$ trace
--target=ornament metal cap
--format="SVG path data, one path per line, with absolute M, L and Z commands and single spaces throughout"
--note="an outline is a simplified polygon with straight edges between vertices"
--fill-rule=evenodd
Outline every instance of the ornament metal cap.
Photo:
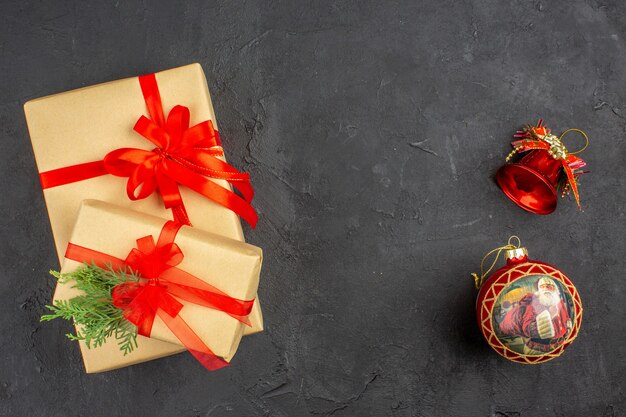
M 526 248 L 524 247 L 520 247 L 512 249 L 508 249 L 504 251 L 504 256 L 507 261 L 509 260 L 513 260 L 522 259 L 528 256 L 528 252 Z

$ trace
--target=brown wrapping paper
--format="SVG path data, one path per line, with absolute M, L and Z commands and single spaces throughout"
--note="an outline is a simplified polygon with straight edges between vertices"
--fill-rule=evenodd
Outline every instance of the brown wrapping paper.
M 155 146 L 132 129 L 140 115 L 148 115 L 137 76 L 32 100 L 24 105 L 29 130 L 39 173 L 72 165 L 100 160 L 109 152 L 115 149 L 129 147 L 150 150 Z M 154 194 L 144 200 L 130 201 L 126 194 L 126 179 L 105 174 L 104 176 L 43 190 L 59 260 L 62 260 L 81 201 L 85 199 L 97 199 L 167 219 L 172 219 L 171 211 L 165 209 L 159 196 Z M 205 120 L 212 120 L 217 130 L 217 124 L 204 73 L 199 63 L 156 73 L 165 115 L 178 103 L 191 109 L 191 126 Z M 185 187 L 181 187 L 181 194 L 192 223 L 194 227 L 244 242 L 239 216 L 231 211 L 199 195 Z M 246 327 L 245 335 L 263 331 L 262 311 L 257 299 L 250 317 L 252 327 Z M 160 343 L 162 357 L 179 351 L 179 347 L 160 342 L 154 342 L 155 354 Z M 214 180 L 222 187 L 231 187 L 225 180 Z
M 175 241 L 185 256 L 177 267 L 203 280 L 229 295 L 239 299 L 254 299 L 257 290 L 262 258 L 261 249 L 248 244 L 184 225 L 178 232 Z M 157 240 L 166 220 L 94 200 L 86 200 L 82 204 L 70 241 L 74 244 L 124 259 L 136 244 L 136 239 L 151 234 Z M 193 330 L 217 356 L 230 361 L 236 351 L 246 326 L 242 323 L 223 312 L 182 301 L 184 306 L 179 314 Z M 154 322 L 150 338 L 138 338 L 138 347 L 125 357 L 112 337 L 101 347 L 88 349 L 84 342 L 80 343 L 86 369 L 89 373 L 110 370 L 142 361 L 147 357 L 157 353 L 152 338 L 180 345 L 178 340 L 157 315 Z M 55 300 L 67 300 L 81 293 L 69 283 L 57 285 Z M 81 267 L 82 263 L 65 258 L 61 273 L 67 273 Z

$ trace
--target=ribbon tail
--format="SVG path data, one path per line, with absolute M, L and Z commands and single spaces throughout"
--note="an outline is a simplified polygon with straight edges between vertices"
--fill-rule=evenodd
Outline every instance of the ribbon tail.
M 576 179 L 571 168 L 565 163 L 562 165 L 567 176 L 568 182 L 573 193 L 579 209 L 581 208 L 579 194 Z
M 195 150 L 195 153 L 190 153 L 181 158 L 174 158 L 175 161 L 192 171 L 200 173 L 208 177 L 216 179 L 222 179 L 227 181 L 239 191 L 244 199 L 250 204 L 254 196 L 254 191 L 250 183 L 250 175 L 239 171 L 236 168 L 212 154 L 210 150 Z
M 167 163 L 165 167 L 167 174 L 177 182 L 212 200 L 217 203 L 233 211 L 247 222 L 254 228 L 258 220 L 258 215 L 250 203 L 230 190 L 228 190 L 216 184 L 212 181 L 188 169 L 177 163 Z
M 154 316 L 150 316 L 152 320 L 145 320 L 140 323 L 141 324 L 137 326 L 137 331 L 139 335 L 146 337 L 150 337 L 151 332 L 153 323 Z
M 146 315 L 144 318 L 135 322 L 133 320 L 135 319 L 131 316 L 132 312 L 129 310 L 124 310 L 124 316 L 126 320 L 136 325 L 138 334 L 145 337 L 151 337 L 152 326 L 153 326 L 155 315 L 153 314 Z
M 216 370 L 230 365 L 229 363 L 215 355 L 211 350 L 179 315 L 172 317 L 160 309 L 156 312 L 166 325 L 178 339 L 197 360 L 208 370 Z
M 237 189 L 248 203 L 251 203 L 254 196 L 254 191 L 252 185 L 247 181 L 229 181 L 229 183 Z

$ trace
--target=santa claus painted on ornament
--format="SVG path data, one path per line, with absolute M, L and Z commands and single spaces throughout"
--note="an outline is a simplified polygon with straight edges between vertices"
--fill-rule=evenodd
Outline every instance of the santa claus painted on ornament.
M 524 354 L 541 354 L 552 351 L 562 344 L 572 328 L 572 322 L 566 306 L 561 296 L 559 288 L 553 280 L 546 276 L 542 276 L 535 283 L 536 292 L 524 295 L 517 304 L 506 313 L 499 323 L 500 333 L 505 336 L 523 338 Z

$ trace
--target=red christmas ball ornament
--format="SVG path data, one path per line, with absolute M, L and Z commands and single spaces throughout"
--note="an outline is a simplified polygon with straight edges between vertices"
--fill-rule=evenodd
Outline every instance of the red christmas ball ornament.
M 545 362 L 561 355 L 577 336 L 581 325 L 583 309 L 579 293 L 573 283 L 562 271 L 546 263 L 529 259 L 527 249 L 520 246 L 519 238 L 513 236 L 505 246 L 492 250 L 486 255 L 481 264 L 481 276 L 472 273 L 476 286 L 479 291 L 476 305 L 478 325 L 487 342 L 500 355 L 512 361 L 527 364 L 535 364 Z M 506 265 L 485 278 L 496 264 L 499 256 L 503 251 L 507 262 Z M 496 252 L 496 257 L 489 269 L 483 273 L 484 260 Z M 517 239 L 518 245 L 510 244 L 513 239 Z
M 559 137 L 552 134 L 550 129 L 543 125 L 543 120 L 539 120 L 536 126 L 529 125 L 518 131 L 514 136 L 516 140 L 512 142 L 514 149 L 506 158 L 507 164 L 500 168 L 496 175 L 496 181 L 505 194 L 520 207 L 532 213 L 545 215 L 554 211 L 557 204 L 557 198 L 559 191 L 563 196 L 572 191 L 580 209 L 580 202 L 577 182 L 580 171 L 586 164 L 583 160 L 575 155 L 583 151 L 588 145 L 588 137 L 584 132 L 578 129 L 568 129 Z M 579 133 L 587 140 L 583 148 L 575 152 L 568 152 L 562 141 L 563 136 L 571 131 Z M 509 163 L 518 153 L 521 157 L 515 163 Z

